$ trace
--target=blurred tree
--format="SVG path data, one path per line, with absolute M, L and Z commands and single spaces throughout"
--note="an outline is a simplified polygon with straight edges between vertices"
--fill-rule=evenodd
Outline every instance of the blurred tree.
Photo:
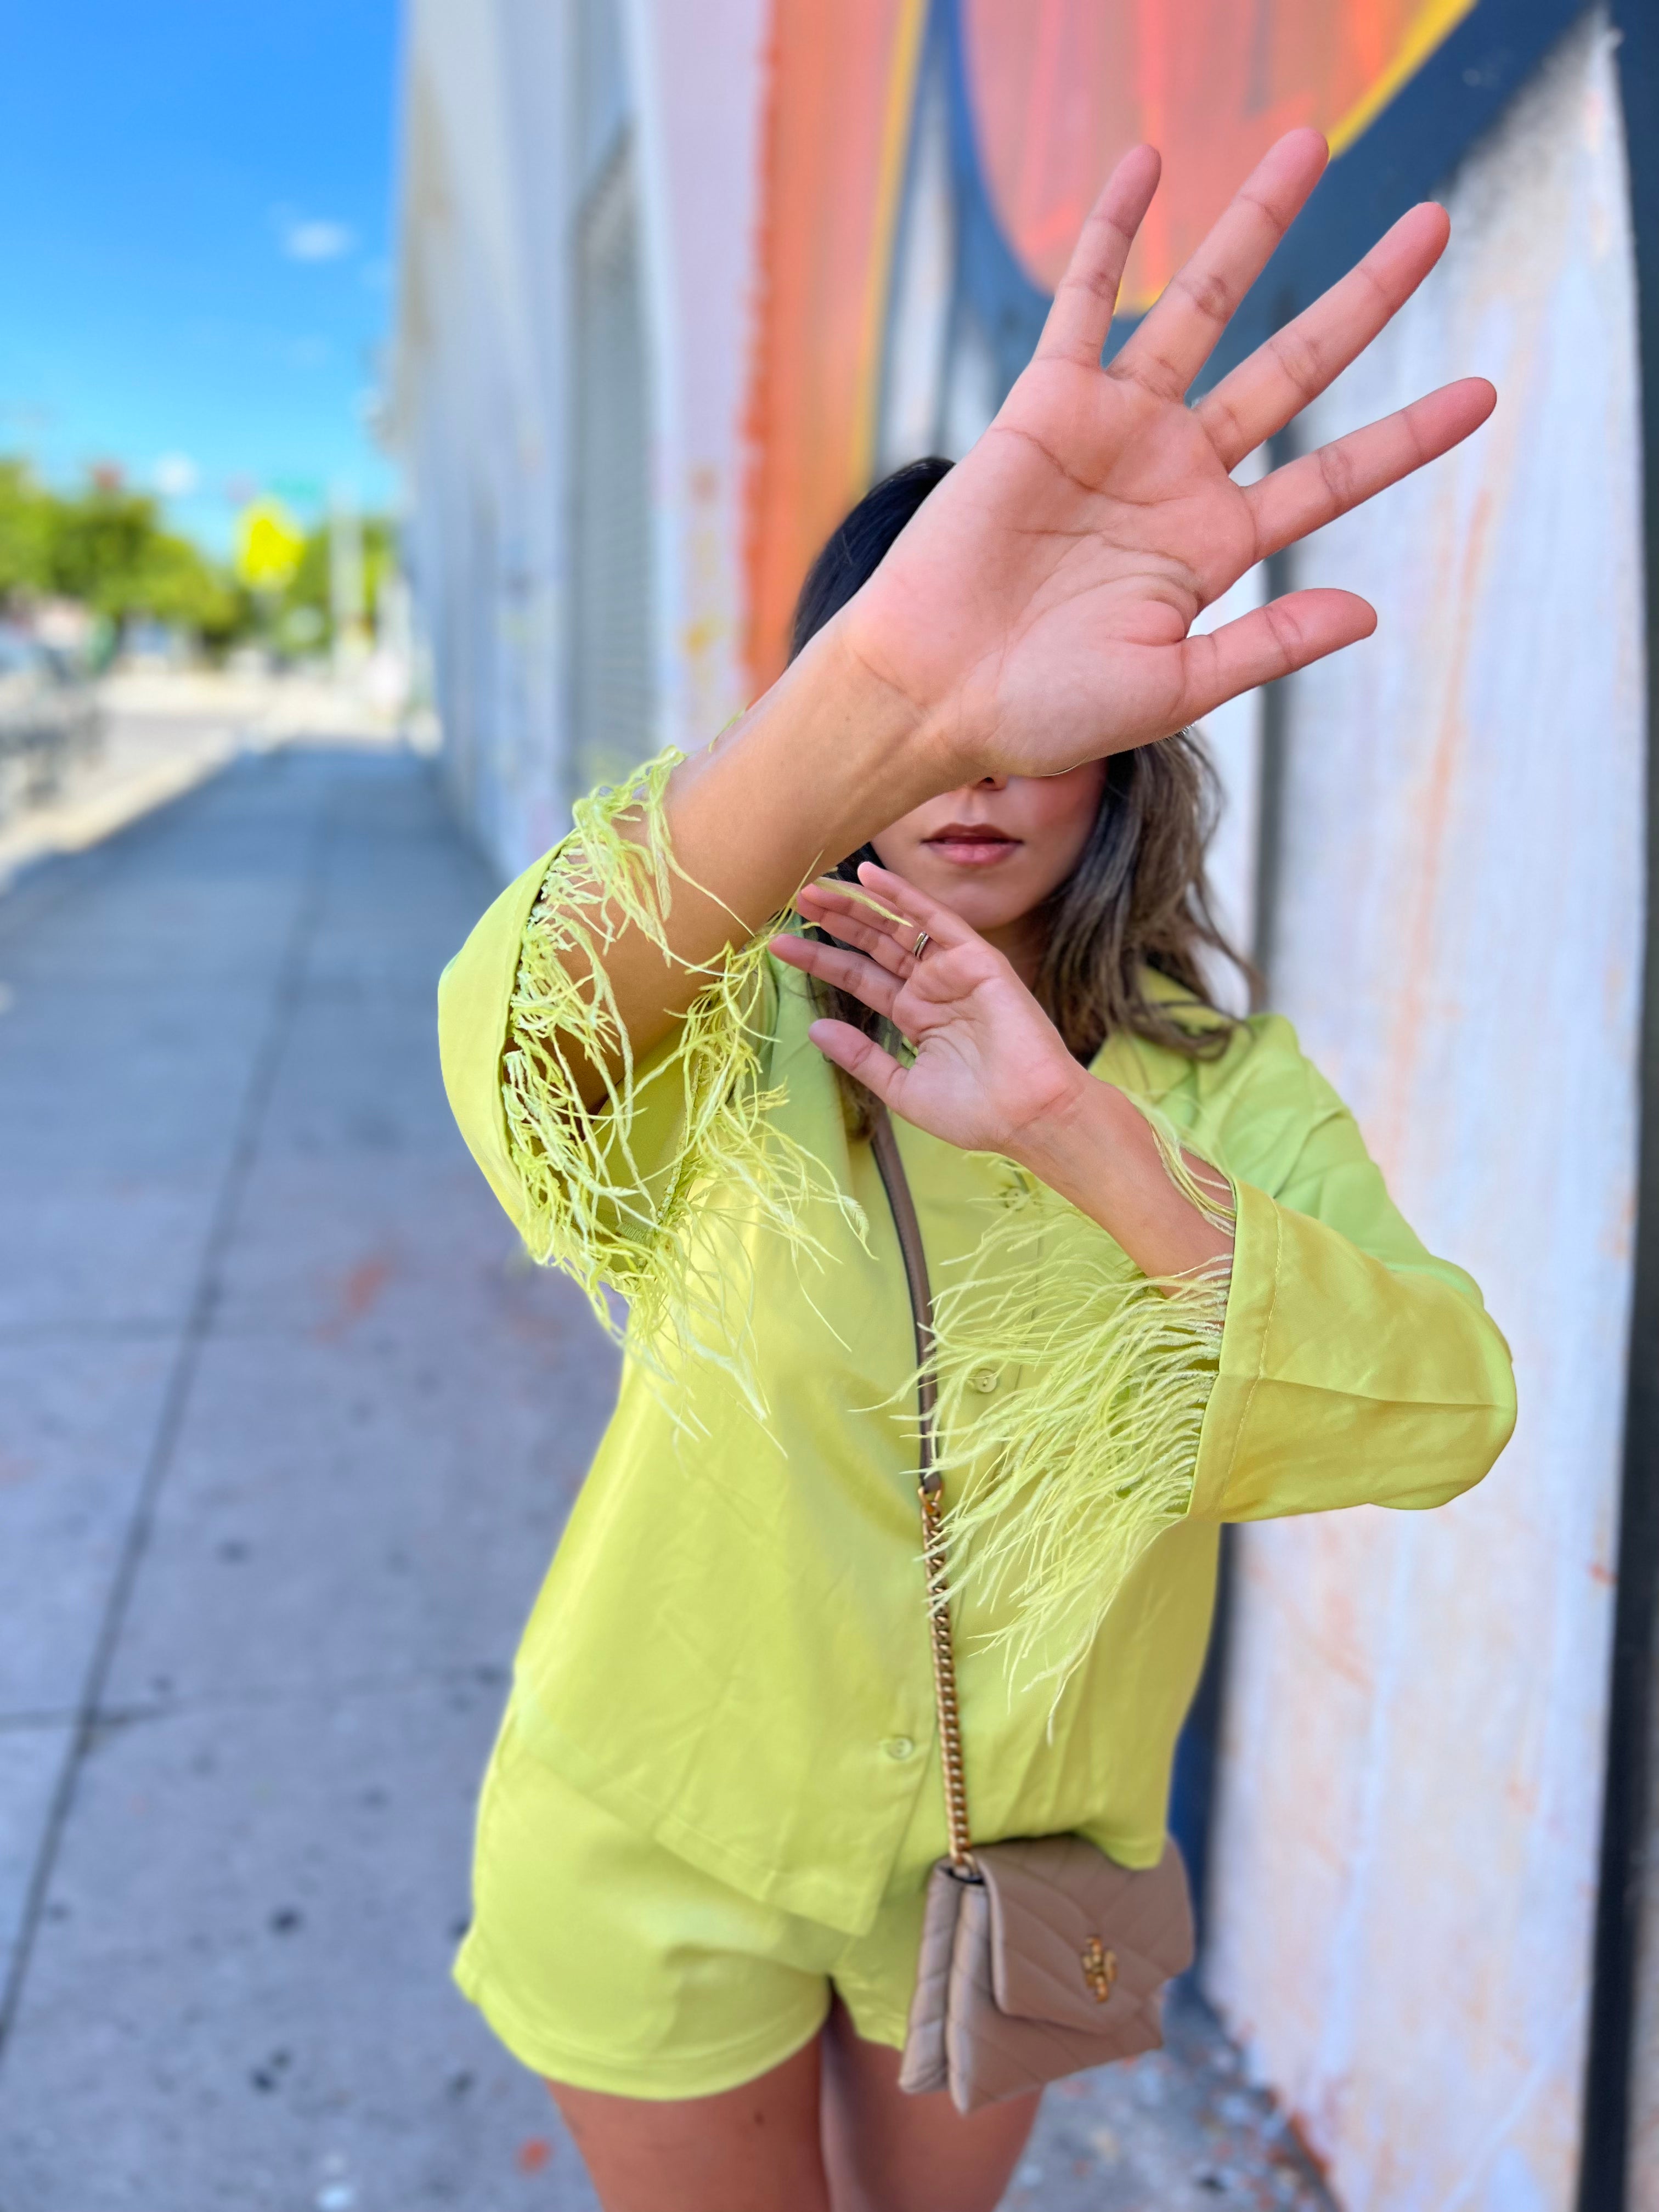
M 52 501 L 22 460 L 0 459 L 0 602 L 14 592 L 45 589 L 49 558 Z
M 252 605 L 226 571 L 187 539 L 164 528 L 155 500 L 125 489 L 115 471 L 99 470 L 76 494 L 63 495 L 40 484 L 23 461 L 0 459 L 0 599 L 20 594 L 54 595 L 77 600 L 118 626 L 144 617 L 196 635 L 211 647 L 223 647 L 250 629 L 253 618 Z
M 149 496 L 94 483 L 76 497 L 55 501 L 47 588 L 83 603 L 120 623 L 144 617 L 197 635 L 210 642 L 225 642 L 247 626 L 250 611 L 231 579 L 187 539 L 162 529 L 155 503 Z

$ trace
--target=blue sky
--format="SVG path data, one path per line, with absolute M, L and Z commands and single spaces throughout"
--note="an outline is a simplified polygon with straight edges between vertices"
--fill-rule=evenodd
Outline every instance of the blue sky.
M 175 523 L 221 548 L 228 542 L 234 500 L 253 486 L 282 493 L 303 510 L 338 483 L 368 505 L 386 503 L 394 481 L 363 420 L 392 316 L 390 257 L 399 13 L 394 0 L 157 0 L 24 5 L 6 6 L 0 124 L 0 453 L 27 453 L 53 479 L 71 479 L 92 461 L 118 461 L 131 481 L 166 490 Z

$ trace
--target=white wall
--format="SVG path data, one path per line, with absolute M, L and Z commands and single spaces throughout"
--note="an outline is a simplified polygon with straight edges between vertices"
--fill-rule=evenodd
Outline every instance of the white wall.
M 1522 1412 L 1517 1439 L 1480 1491 L 1431 1516 L 1364 1512 L 1243 1531 L 1216 1850 L 1210 1988 L 1258 2067 L 1287 2098 L 1348 2212 L 1529 2212 L 1572 2201 L 1595 1881 L 1633 1203 L 1644 784 L 1636 363 L 1626 175 L 1609 38 L 1595 20 L 1570 40 L 1456 178 L 1449 260 L 1382 342 L 1313 410 L 1312 434 L 1327 437 L 1457 374 L 1482 371 L 1500 387 L 1499 413 L 1469 447 L 1306 548 L 1297 577 L 1364 591 L 1380 609 L 1380 635 L 1292 685 L 1275 998 L 1358 1114 L 1399 1200 L 1430 1243 L 1474 1270 L 1516 1352 Z
M 523 865 L 567 826 L 570 749 L 572 343 L 570 240 L 576 199 L 591 167 L 593 88 L 580 83 L 577 0 L 414 0 L 410 20 L 396 423 L 411 489 L 410 553 L 415 589 L 433 660 L 447 761 L 462 807 L 504 872 Z M 694 12 L 660 0 L 589 0 L 589 40 L 613 27 L 641 196 L 652 503 L 653 741 L 694 744 L 712 736 L 747 702 L 742 659 L 744 438 L 767 15 L 765 0 L 704 0 Z
M 538 9 L 526 0 L 416 0 L 410 17 L 395 424 L 410 481 L 411 579 L 433 659 L 447 767 L 464 810 L 505 866 L 551 840 L 562 824 L 562 689 L 558 647 L 565 504 L 564 366 L 557 304 L 568 154 L 564 104 L 534 89 L 560 86 L 566 69 L 563 11 Z
M 768 9 L 765 0 L 701 0 L 695 9 L 668 0 L 631 0 L 635 95 L 647 220 L 647 256 L 657 351 L 655 486 L 659 544 L 658 676 L 661 738 L 689 748 L 708 740 L 750 702 L 742 654 L 745 590 L 742 567 L 745 410 L 753 313 Z

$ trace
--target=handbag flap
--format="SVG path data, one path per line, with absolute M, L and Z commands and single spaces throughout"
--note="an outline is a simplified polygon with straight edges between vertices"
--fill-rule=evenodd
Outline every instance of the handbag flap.
M 1143 2007 L 1169 1979 L 1191 1965 L 1194 1951 L 1193 1920 L 1184 1863 L 1172 1840 L 1156 1867 L 1139 1870 L 1122 1868 L 1081 1836 L 1073 1834 L 1003 1842 L 977 1849 L 975 1861 L 985 1883 L 991 1917 L 993 1987 L 998 2008 L 1011 2016 L 1099 2032 L 1108 2027 L 1114 2014 Z

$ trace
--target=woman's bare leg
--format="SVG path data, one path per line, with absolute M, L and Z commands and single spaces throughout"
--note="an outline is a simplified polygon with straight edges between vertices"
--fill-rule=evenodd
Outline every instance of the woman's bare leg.
M 1040 2092 L 993 2105 L 965 2117 L 957 2112 L 946 2093 L 909 2095 L 899 2089 L 900 2052 L 860 2039 L 838 1999 L 823 2035 L 824 2157 L 830 2178 L 832 2212 L 992 2212 L 1003 2196 L 1037 2116 Z
M 606 2212 L 993 2212 L 1004 2193 L 1037 2115 L 1038 2095 L 1011 2100 L 963 2118 L 944 2093 L 917 2097 L 899 2090 L 899 2052 L 859 2039 L 839 2000 L 822 2035 L 781 2065 L 737 2089 L 699 2099 L 656 2102 L 549 2084 Z
M 831 2212 L 820 2139 L 821 2039 L 816 2038 L 787 2061 L 737 2089 L 694 2100 L 653 2101 L 549 2084 L 606 2212 Z

